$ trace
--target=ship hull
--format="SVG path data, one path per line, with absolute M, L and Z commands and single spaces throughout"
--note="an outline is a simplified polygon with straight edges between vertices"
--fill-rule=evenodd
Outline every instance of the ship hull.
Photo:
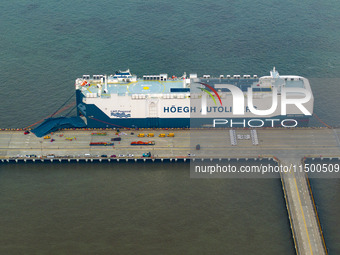
M 214 119 L 207 118 L 207 119 L 198 118 L 194 119 L 186 118 L 170 118 L 166 119 L 162 118 L 130 119 L 117 119 L 113 120 L 108 118 L 106 119 L 88 118 L 87 128 L 92 128 L 206 128 L 213 127 Z M 289 120 L 294 119 L 298 123 L 296 127 L 307 127 L 309 124 L 309 118 L 303 117 L 296 117 L 292 118 L 290 117 L 285 119 L 280 116 L 272 117 L 268 122 L 268 118 L 260 118 L 255 120 L 248 118 L 244 118 L 240 119 L 236 118 L 228 119 L 230 118 L 222 119 L 229 122 L 225 124 L 215 124 L 215 128 L 243 128 L 266 127 L 283 127 L 280 121 L 287 120 L 285 123 L 286 127 L 295 127 L 295 123 L 295 122 Z M 275 119 L 274 126 L 270 120 Z M 252 125 L 248 125 L 249 121 L 251 121 Z M 216 121 L 221 119 L 215 119 Z
M 98 109 L 95 105 L 86 105 L 87 115 L 87 127 L 90 128 L 207 128 L 211 127 L 220 128 L 240 128 L 263 127 L 283 127 L 284 124 L 287 127 L 292 127 L 296 124 L 296 127 L 308 127 L 310 117 L 304 115 L 294 116 L 289 115 L 285 116 L 280 115 L 263 118 L 253 117 L 255 118 L 231 118 L 227 116 L 226 117 L 212 118 L 113 118 L 115 119 L 110 118 L 104 113 Z

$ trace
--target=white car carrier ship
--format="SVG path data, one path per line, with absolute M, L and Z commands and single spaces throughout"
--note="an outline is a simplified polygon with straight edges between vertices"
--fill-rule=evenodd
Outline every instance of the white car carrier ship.
M 81 78 L 76 79 L 75 84 L 78 116 L 82 117 L 88 128 L 164 128 L 239 127 L 284 127 L 307 126 L 312 113 L 314 101 L 309 81 L 304 77 L 289 75 L 280 76 L 274 67 L 269 76 L 258 77 L 254 75 L 221 75 L 215 78 L 205 75 L 199 77 L 195 74 L 185 75 L 181 77 L 169 76 L 168 74 L 146 75 L 140 78 L 131 74 L 130 70 L 117 72 L 113 75 L 85 75 Z M 283 99 L 288 100 L 285 105 Z M 296 104 L 292 103 L 295 99 Z

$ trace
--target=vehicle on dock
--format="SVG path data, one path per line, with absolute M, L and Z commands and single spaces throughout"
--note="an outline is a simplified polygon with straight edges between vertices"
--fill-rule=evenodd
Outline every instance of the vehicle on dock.
M 34 158 L 38 157 L 34 154 L 29 154 L 31 155 L 25 155 L 26 158 Z
M 146 152 L 148 153 L 143 153 L 142 157 L 151 157 L 151 152 Z
M 68 141 L 76 140 L 76 137 L 65 137 L 65 140 L 70 140 Z
M 93 136 L 105 136 L 108 134 L 105 132 L 95 132 L 90 134 Z
M 121 137 L 114 137 L 116 138 L 111 138 L 111 141 L 121 141 L 122 140 Z
M 90 146 L 114 146 L 114 143 L 106 142 L 92 142 L 91 141 Z
M 164 133 L 162 133 L 158 135 L 160 136 L 158 137 L 164 138 L 166 135 Z
M 138 133 L 138 137 L 145 137 L 145 134 L 144 133 L 140 133 L 139 135 Z
M 131 142 L 132 147 L 133 146 L 135 146 L 142 145 L 140 146 L 151 145 L 155 145 L 155 142 L 153 141 L 144 142 L 142 141 L 135 141 Z
M 26 135 L 30 133 L 30 131 L 26 130 L 24 133 L 24 135 Z
M 47 135 L 43 137 L 45 138 L 43 139 L 51 139 L 51 136 Z
M 154 133 L 150 133 L 146 135 L 148 136 L 146 137 L 154 137 Z
M 175 136 L 174 133 L 170 133 L 166 136 L 169 137 L 174 137 Z

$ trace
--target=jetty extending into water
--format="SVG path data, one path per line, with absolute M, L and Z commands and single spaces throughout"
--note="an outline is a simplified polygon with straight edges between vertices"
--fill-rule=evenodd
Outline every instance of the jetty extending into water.
M 118 132 L 114 130 L 63 130 L 44 138 L 38 138 L 32 133 L 25 135 L 23 131 L 6 130 L 0 132 L 0 164 L 7 164 L 13 162 L 42 162 L 85 161 L 90 162 L 107 161 L 111 162 L 124 161 L 205 161 L 238 159 L 259 161 L 266 158 L 275 160 L 277 164 L 285 167 L 290 170 L 280 174 L 294 241 L 297 254 L 328 254 L 307 174 L 303 171 L 294 171 L 294 169 L 304 169 L 303 160 L 307 158 L 334 159 L 340 160 L 340 129 L 320 128 L 274 128 L 253 130 L 247 129 L 172 129 L 168 130 L 158 129 L 122 130 Z M 155 142 L 148 145 L 139 144 L 132 146 L 130 143 L 139 141 L 144 142 Z

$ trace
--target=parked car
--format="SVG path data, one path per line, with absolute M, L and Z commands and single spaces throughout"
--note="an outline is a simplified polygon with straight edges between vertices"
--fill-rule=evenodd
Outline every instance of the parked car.
M 143 153 L 142 157 L 151 157 L 151 152 L 146 152 L 148 153 Z

